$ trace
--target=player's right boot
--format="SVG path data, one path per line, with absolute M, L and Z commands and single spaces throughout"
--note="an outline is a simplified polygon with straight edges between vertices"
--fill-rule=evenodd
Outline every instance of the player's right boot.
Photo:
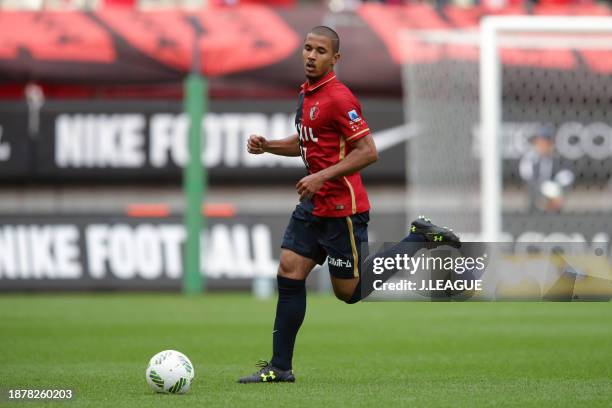
M 266 361 L 260 360 L 256 365 L 261 369 L 252 375 L 241 377 L 238 381 L 238 383 L 261 383 L 284 382 L 288 382 L 292 383 L 296 381 L 292 370 L 282 370 L 273 366 Z
M 458 248 L 462 246 L 459 238 L 451 229 L 444 227 L 440 227 L 432 223 L 431 220 L 424 216 L 420 216 L 412 222 L 410 232 L 423 235 L 425 237 L 426 241 L 434 244 L 445 245 L 449 245 Z

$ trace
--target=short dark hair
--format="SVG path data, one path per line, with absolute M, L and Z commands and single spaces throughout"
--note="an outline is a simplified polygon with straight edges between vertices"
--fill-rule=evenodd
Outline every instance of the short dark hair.
M 332 44 L 332 47 L 334 54 L 339 52 L 340 46 L 340 39 L 336 31 L 335 31 L 329 27 L 325 26 L 316 26 L 309 31 L 309 33 L 324 36 L 330 39 Z

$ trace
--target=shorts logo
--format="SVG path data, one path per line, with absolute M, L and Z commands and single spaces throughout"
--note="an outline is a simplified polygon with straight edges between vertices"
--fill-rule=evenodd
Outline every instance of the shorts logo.
M 352 110 L 348 112 L 348 116 L 351 121 L 356 121 L 360 120 L 360 118 L 356 111 L 357 110 Z
M 344 268 L 353 268 L 352 264 L 350 260 L 346 260 L 334 258 L 328 256 L 328 264 L 331 266 L 339 267 Z
M 317 106 L 313 106 L 310 110 L 309 114 L 310 120 L 315 120 L 318 116 L 319 112 L 319 108 Z

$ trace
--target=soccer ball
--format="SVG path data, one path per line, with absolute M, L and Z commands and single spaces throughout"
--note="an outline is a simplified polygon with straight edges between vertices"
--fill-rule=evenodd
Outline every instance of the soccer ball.
M 192 362 L 183 354 L 174 350 L 166 350 L 160 352 L 152 357 L 146 369 L 146 380 L 149 386 L 153 391 L 163 393 L 178 393 L 182 394 L 188 391 L 195 375 L 195 371 Z

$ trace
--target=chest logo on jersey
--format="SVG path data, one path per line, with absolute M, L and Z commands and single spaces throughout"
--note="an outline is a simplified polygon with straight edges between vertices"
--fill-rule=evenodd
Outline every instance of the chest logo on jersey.
M 318 142 L 318 138 L 314 135 L 312 127 L 304 126 L 300 124 L 298 128 L 298 134 L 300 141 L 304 142 L 309 141 L 316 143 Z
M 310 108 L 309 116 L 311 121 L 315 120 L 318 116 L 319 112 L 319 110 L 318 106 L 314 106 Z

